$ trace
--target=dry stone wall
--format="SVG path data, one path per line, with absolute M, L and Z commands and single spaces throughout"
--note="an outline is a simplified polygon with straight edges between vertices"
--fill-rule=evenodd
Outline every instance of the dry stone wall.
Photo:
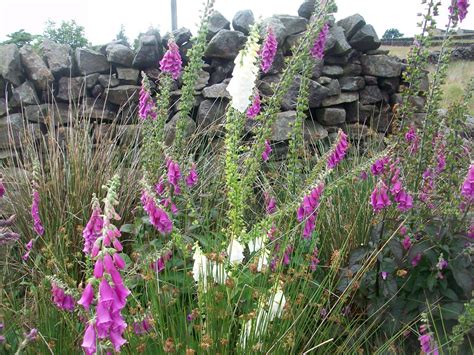
M 19 145 L 24 127 L 36 135 L 47 134 L 51 124 L 58 126 L 68 125 L 71 115 L 77 112 L 85 119 L 94 121 L 99 132 L 111 124 L 127 125 L 126 130 L 138 127 L 136 111 L 142 71 L 154 82 L 159 78 L 159 61 L 162 57 L 170 34 L 161 35 L 154 29 L 141 36 L 136 52 L 122 42 L 111 42 L 96 50 L 85 48 L 72 49 L 68 46 L 45 40 L 38 50 L 28 45 L 18 48 L 14 44 L 0 46 L 0 159 L 8 156 L 7 151 L 11 145 Z M 340 127 L 350 133 L 366 135 L 373 131 L 383 133 L 391 132 L 392 107 L 401 100 L 400 91 L 404 84 L 401 78 L 405 67 L 402 61 L 379 49 L 381 43 L 373 27 L 357 14 L 336 22 L 332 19 L 323 61 L 316 61 L 310 83 L 309 110 L 305 130 L 305 137 L 314 141 L 335 133 Z M 226 88 L 232 73 L 235 57 L 244 44 L 250 28 L 255 19 L 251 9 L 237 12 L 231 22 L 218 12 L 214 12 L 209 23 L 208 47 L 205 53 L 204 64 L 195 87 L 195 106 L 191 116 L 187 118 L 189 135 L 197 129 L 220 124 L 230 98 Z M 264 20 L 264 28 L 271 25 L 276 34 L 279 48 L 275 62 L 269 73 L 262 75 L 257 85 L 262 96 L 272 95 L 273 84 L 279 82 L 286 57 L 291 55 L 292 47 L 307 28 L 314 0 L 303 2 L 297 16 L 276 15 Z M 300 78 L 296 77 L 293 85 L 283 100 L 273 131 L 273 140 L 279 142 L 288 140 L 292 123 L 296 118 L 296 102 Z M 192 45 L 192 35 L 189 29 L 181 28 L 172 33 L 185 61 L 187 52 Z M 169 116 L 167 143 L 172 142 L 178 113 L 174 104 Z M 421 119 L 423 107 L 423 90 L 427 90 L 427 81 L 421 89 L 421 96 L 412 99 L 418 104 Z M 172 93 L 173 102 L 179 100 L 181 82 L 178 81 Z

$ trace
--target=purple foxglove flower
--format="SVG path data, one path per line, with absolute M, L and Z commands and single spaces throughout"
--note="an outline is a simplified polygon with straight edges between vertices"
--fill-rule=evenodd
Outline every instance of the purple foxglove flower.
M 28 334 L 26 336 L 27 341 L 32 342 L 36 341 L 38 333 L 38 330 L 36 328 L 32 328 Z
M 272 65 L 277 51 L 278 43 L 276 37 L 272 28 L 268 27 L 267 31 L 267 35 L 264 41 L 263 46 L 261 53 L 261 68 L 264 73 L 267 73 L 270 69 Z
M 142 322 L 134 322 L 133 325 L 133 330 L 136 335 L 142 335 L 146 333 L 146 331 L 144 330 Z
M 83 342 L 82 342 L 81 346 L 86 354 L 86 355 L 90 355 L 95 354 L 97 349 L 96 346 L 96 333 L 94 327 L 94 325 L 91 321 L 88 325 L 84 334 Z
M 103 302 L 99 300 L 96 311 L 97 313 L 97 322 L 96 320 L 97 327 L 101 327 L 101 334 L 104 330 L 106 335 L 106 332 L 109 328 L 112 323 L 112 320 L 109 307 L 111 305 L 107 305 Z
M 443 270 L 448 267 L 448 263 L 444 258 L 440 256 L 439 260 L 436 266 L 437 266 L 438 270 L 442 271 Z
M 110 307 L 114 300 L 114 292 L 112 288 L 109 284 L 107 280 L 103 278 L 99 286 L 99 303 L 103 305 L 106 308 Z
M 389 160 L 389 158 L 384 158 L 376 161 L 371 167 L 371 171 L 374 176 L 377 176 L 383 174 L 385 170 L 385 166 L 388 164 Z
M 172 78 L 176 81 L 180 75 L 182 68 L 182 61 L 181 56 L 179 52 L 179 48 L 173 39 L 168 40 L 168 49 L 160 62 L 160 71 L 171 74 Z
M 142 200 L 143 206 L 148 215 L 153 226 L 162 234 L 167 234 L 171 233 L 173 227 L 172 222 L 166 212 L 159 208 L 154 200 L 152 196 L 148 195 L 148 194 L 145 190 L 142 195 Z
M 120 332 L 112 331 L 111 331 L 109 336 L 113 346 L 114 346 L 115 351 L 119 352 L 122 345 L 123 346 L 126 342 L 126 341 L 122 336 Z
M 149 92 L 144 86 L 143 83 L 140 91 L 139 102 L 139 117 L 144 120 L 145 120 L 149 117 L 151 117 L 154 121 L 156 118 L 156 112 L 154 109 L 154 103 Z
M 255 117 L 257 117 L 261 110 L 261 103 L 260 96 L 257 92 L 254 97 L 254 99 L 252 105 L 248 108 L 247 113 L 247 117 L 250 119 L 255 119 Z
M 117 271 L 113 260 L 112 256 L 108 254 L 105 254 L 103 258 L 103 262 L 105 270 L 110 274 L 111 274 L 116 271 Z
M 272 149 L 268 140 L 265 140 L 265 148 L 263 153 L 262 154 L 262 158 L 264 162 L 267 162 L 272 151 Z
M 462 186 L 461 193 L 461 194 L 467 201 L 471 203 L 474 202 L 474 165 L 471 165 L 470 167 L 467 175 Z
M 84 239 L 84 245 L 83 252 L 89 255 L 91 254 L 92 248 L 95 242 L 101 235 L 104 223 L 104 221 L 101 215 L 102 212 L 99 205 L 94 205 L 92 214 L 89 221 L 84 229 L 82 234 Z
M 401 226 L 399 230 L 399 233 L 403 236 L 407 234 L 407 232 L 408 232 L 406 227 L 405 226 Z
M 99 279 L 103 277 L 104 268 L 102 259 L 97 259 L 95 264 L 94 267 L 93 274 L 96 279 Z
M 380 272 L 380 275 L 383 280 L 386 280 L 388 275 L 388 273 L 389 272 L 384 271 Z
M 400 211 L 404 212 L 412 208 L 413 208 L 413 199 L 406 191 L 402 190 L 396 195 L 397 196 L 393 199 L 397 202 L 397 207 Z
M 0 198 L 4 198 L 3 197 L 5 194 L 6 190 L 2 180 L 0 178 Z
M 328 35 L 329 33 L 329 26 L 326 22 L 326 24 L 324 24 L 320 31 L 319 35 L 310 51 L 313 58 L 322 60 L 324 57 L 324 52 Z
M 291 261 L 291 255 L 294 249 L 292 246 L 288 246 L 285 251 L 283 257 L 282 263 L 285 265 L 289 265 Z
M 409 250 L 411 248 L 412 244 L 411 240 L 409 236 L 405 236 L 405 237 L 402 242 L 402 245 L 405 251 Z
M 192 187 L 196 185 L 198 182 L 198 175 L 195 164 L 193 164 L 191 169 L 185 180 L 186 184 L 188 187 Z
M 363 181 L 367 180 L 368 176 L 367 172 L 364 171 L 360 173 L 359 178 L 359 179 Z
M 375 213 L 379 212 L 385 208 L 391 205 L 391 202 L 388 196 L 387 190 L 387 186 L 382 182 L 377 185 L 372 193 L 371 198 L 370 204 L 371 204 Z
M 316 215 L 311 215 L 311 216 L 307 218 L 303 231 L 303 239 L 310 239 L 315 229 L 316 225 Z
M 174 187 L 176 193 L 178 194 L 180 190 L 178 185 L 181 178 L 181 173 L 179 165 L 171 160 L 168 160 L 167 169 L 168 167 L 168 180 L 170 184 Z
M 335 149 L 332 153 L 328 159 L 327 164 L 328 168 L 330 169 L 334 169 L 344 158 L 347 152 L 349 145 L 347 138 L 347 135 L 341 130 L 340 129 L 338 138 L 338 142 Z
M 315 272 L 318 264 L 319 266 L 320 261 L 318 257 L 319 255 L 319 251 L 317 247 L 315 247 L 311 256 L 310 260 L 311 262 L 310 267 L 311 271 Z
M 94 291 L 93 287 L 91 283 L 88 283 L 83 292 L 81 296 L 81 297 L 77 303 L 82 306 L 87 310 L 89 310 L 91 304 L 94 298 Z
M 412 125 L 409 130 L 405 135 L 405 140 L 409 143 L 411 144 L 410 149 L 410 154 L 413 154 L 417 152 L 419 148 L 419 138 L 416 132 L 416 128 Z
M 165 183 L 164 185 L 163 177 L 160 177 L 159 181 L 155 186 L 155 191 L 158 196 L 162 196 L 165 191 Z
M 418 265 L 422 258 L 422 254 L 420 253 L 418 253 L 411 261 L 412 266 L 415 267 Z
M 468 5 L 468 0 L 457 0 L 457 2 L 454 6 L 450 6 L 449 9 L 451 17 L 456 21 L 462 22 L 466 17 L 468 12 L 467 8 L 471 5 L 469 3 Z
M 118 269 L 122 270 L 124 269 L 126 265 L 125 262 L 121 256 L 117 253 L 116 252 L 113 256 L 113 260 L 115 265 Z
M 44 232 L 44 230 L 39 214 L 39 208 L 40 198 L 38 190 L 34 190 L 33 193 L 33 200 L 31 209 L 31 213 L 34 223 L 34 229 L 36 233 L 40 236 L 43 236 Z

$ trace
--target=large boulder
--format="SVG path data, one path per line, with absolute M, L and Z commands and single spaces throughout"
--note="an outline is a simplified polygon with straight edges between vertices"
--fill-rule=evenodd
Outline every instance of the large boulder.
M 347 41 L 344 33 L 344 29 L 339 26 L 335 26 L 330 28 L 327 39 L 325 49 L 326 54 L 329 55 L 339 56 L 343 56 L 350 52 L 352 48 L 350 44 Z
M 30 105 L 37 104 L 39 101 L 36 91 L 33 84 L 29 81 L 25 81 L 24 83 L 17 87 L 13 89 L 13 94 L 12 107 L 18 107 L 22 105 Z
M 343 75 L 343 69 L 341 66 L 333 65 L 324 65 L 322 69 L 322 75 L 330 77 L 339 77 Z
M 71 75 L 72 65 L 72 60 L 71 55 L 72 51 L 70 46 L 65 44 L 59 44 L 52 41 L 46 38 L 42 43 L 41 48 L 43 55 L 44 60 L 54 76 L 57 78 L 64 76 Z
M 138 94 L 141 86 L 129 85 L 122 85 L 117 87 L 112 88 L 108 88 L 105 92 L 108 101 L 114 104 L 119 105 L 123 105 L 139 101 L 138 100 Z
M 98 78 L 98 81 L 102 87 L 106 88 L 111 87 L 115 87 L 120 85 L 120 81 L 114 76 L 113 76 L 106 74 L 100 74 Z
M 327 98 L 323 100 L 322 105 L 324 107 L 328 107 L 356 101 L 359 99 L 359 93 L 357 92 L 342 92 L 340 95 L 327 97 Z
M 329 90 L 328 96 L 332 96 L 339 95 L 341 92 L 341 88 L 339 83 L 337 79 L 333 79 L 328 77 L 322 76 L 316 80 L 317 82 L 325 87 Z
M 40 126 L 36 124 L 26 124 L 21 113 L 16 113 L 0 119 L 0 150 L 5 149 L 12 148 L 16 148 L 20 147 L 23 140 L 26 134 L 30 134 L 32 138 L 36 140 L 36 139 L 40 138 L 41 134 Z
M 94 73 L 106 73 L 110 71 L 110 66 L 105 55 L 90 49 L 81 48 L 77 48 L 75 52 L 76 61 L 79 72 L 82 75 L 86 75 Z
M 315 1 L 317 0 L 305 0 L 301 5 L 298 10 L 298 15 L 305 18 L 309 20 L 311 17 L 314 11 L 315 7 Z
M 241 32 L 237 31 L 225 30 L 221 30 L 213 37 L 209 43 L 204 56 L 211 58 L 233 59 L 237 56 L 238 52 L 242 49 L 245 43 L 246 39 L 245 35 Z
M 371 50 L 376 50 L 381 46 L 381 42 L 375 30 L 372 25 L 365 25 L 358 31 L 354 35 L 349 41 L 350 45 L 354 48 L 360 51 L 365 52 Z
M 141 69 L 157 67 L 158 63 L 161 58 L 163 54 L 163 50 L 160 33 L 157 31 L 150 31 L 141 36 L 140 35 L 138 48 L 135 56 L 133 60 L 133 67 Z
M 25 118 L 30 122 L 45 124 L 52 124 L 56 126 L 67 124 L 75 115 L 71 107 L 66 103 L 62 103 L 58 102 L 53 104 L 44 104 L 27 106 L 24 110 Z
M 57 84 L 59 85 L 58 94 L 55 96 L 59 99 L 65 101 L 77 101 L 80 97 L 85 95 L 85 88 L 84 86 L 85 82 L 83 77 L 62 77 Z
M 19 50 L 15 44 L 0 45 L 0 76 L 7 80 L 15 86 L 19 86 L 23 82 L 24 78 L 22 72 L 20 56 Z M 2 91 L 3 91 L 3 86 L 1 87 Z
M 7 111 L 7 107 L 8 107 L 5 99 L 4 98 L 0 98 L 0 117 L 4 117 L 2 116 L 6 115 Z
M 178 122 L 181 118 L 181 113 L 177 112 L 165 126 L 165 143 L 168 147 L 172 145 L 175 139 L 176 133 L 176 127 Z M 188 116 L 182 118 L 184 121 L 184 137 L 187 138 L 191 136 L 195 132 L 196 128 L 196 123 Z
M 362 69 L 364 75 L 379 77 L 399 77 L 401 74 L 401 63 L 398 58 L 385 55 L 363 55 L 361 58 Z
M 324 108 L 315 110 L 317 120 L 322 124 L 328 126 L 332 126 L 341 124 L 345 123 L 346 117 L 346 111 L 342 108 L 336 108 L 332 107 L 330 108 Z
M 203 89 L 202 93 L 203 97 L 207 99 L 226 98 L 230 100 L 231 98 L 230 94 L 228 93 L 227 88 L 228 84 L 224 83 L 218 83 L 220 84 L 215 84 L 207 87 Z
M 381 91 L 379 87 L 374 85 L 370 85 L 372 86 L 366 86 L 360 93 L 360 103 L 363 105 L 373 104 L 379 102 L 383 100 L 383 96 Z
M 128 47 L 122 44 L 116 43 L 111 43 L 106 46 L 105 52 L 107 56 L 107 60 L 112 63 L 128 67 L 132 66 L 133 61 L 135 56 L 134 52 Z
M 192 34 L 190 30 L 186 28 L 182 27 L 180 28 L 175 30 L 170 33 L 169 32 L 164 35 L 162 41 L 162 45 L 166 48 L 167 48 L 168 42 L 172 36 L 174 40 L 177 45 L 181 47 L 181 46 L 190 41 Z
M 273 17 L 281 21 L 285 28 L 285 38 L 292 35 L 300 33 L 306 30 L 308 25 L 308 20 L 304 18 L 299 16 L 283 15 L 275 15 Z
M 199 106 L 198 111 L 196 118 L 197 127 L 200 129 L 204 129 L 212 125 L 221 124 L 225 118 L 226 108 L 228 104 L 228 100 L 224 99 L 217 99 L 213 100 L 205 100 L 201 102 Z
M 297 111 L 285 111 L 277 114 L 276 119 L 272 127 L 272 134 L 271 141 L 285 141 L 289 139 L 295 122 L 297 118 Z M 319 124 L 311 120 L 305 120 L 304 125 L 304 136 L 306 140 L 314 141 L 328 137 L 328 132 Z
M 308 103 L 310 108 L 318 107 L 322 104 L 323 100 L 329 96 L 330 90 L 316 82 L 317 81 L 310 80 L 309 87 L 309 92 Z M 282 108 L 286 111 L 295 109 L 297 104 L 297 100 L 299 95 L 299 91 L 301 83 L 301 76 L 294 77 L 293 83 L 288 92 L 282 99 Z
M 358 91 L 364 88 L 365 86 L 365 80 L 364 78 L 359 76 L 354 76 L 356 77 L 343 77 L 338 79 L 341 87 L 342 92 L 343 91 Z
M 28 77 L 33 83 L 37 89 L 42 91 L 47 90 L 50 83 L 54 81 L 54 78 L 52 73 L 43 60 L 35 50 L 29 45 L 24 45 L 19 51 L 22 64 L 26 72 Z
M 361 15 L 357 14 L 344 18 L 337 22 L 337 25 L 343 28 L 345 33 L 346 38 L 349 40 L 361 29 L 366 25 L 366 23 L 364 19 Z
M 234 16 L 234 17 L 232 21 L 232 26 L 234 30 L 239 31 L 247 35 L 249 34 L 251 26 L 254 25 L 255 21 L 254 15 L 252 11 L 250 10 L 241 10 L 243 11 L 238 11 Z
M 208 40 L 210 39 L 221 30 L 225 29 L 230 30 L 230 22 L 218 11 L 213 11 L 210 16 L 209 18 L 208 25 L 208 32 L 207 36 Z
M 274 16 L 264 19 L 262 22 L 260 33 L 261 38 L 265 38 L 267 33 L 267 27 L 271 27 L 274 33 L 277 40 L 279 48 L 280 47 L 282 47 L 285 42 L 285 41 L 288 36 L 287 30 L 285 26 L 281 20 Z
M 134 85 L 138 83 L 139 73 L 140 72 L 136 69 L 130 68 L 123 68 L 119 67 L 118 69 L 117 67 L 117 76 L 120 81 L 120 83 L 125 84 L 130 84 Z

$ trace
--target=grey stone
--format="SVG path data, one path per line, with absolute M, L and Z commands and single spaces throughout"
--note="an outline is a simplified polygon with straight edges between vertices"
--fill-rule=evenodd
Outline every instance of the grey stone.
M 239 31 L 247 35 L 249 34 L 251 26 L 254 25 L 255 21 L 254 15 L 252 11 L 250 10 L 241 10 L 243 11 L 238 11 L 234 16 L 234 17 L 232 21 L 232 26 L 234 30 Z
M 382 92 L 378 86 L 366 86 L 360 93 L 360 100 L 361 104 L 366 105 L 375 103 L 379 102 L 383 100 Z
M 119 67 L 115 70 L 117 70 L 117 77 L 120 81 L 121 84 L 130 84 L 134 85 L 138 83 L 139 74 L 139 70 L 132 68 L 125 68 Z
M 72 67 L 72 60 L 71 55 L 72 51 L 70 46 L 66 44 L 59 44 L 52 41 L 46 38 L 42 43 L 41 48 L 43 55 L 44 60 L 54 76 L 57 78 L 64 76 L 71 75 Z
M 116 77 L 105 74 L 101 74 L 98 78 L 98 82 L 105 88 L 111 87 L 115 87 L 119 85 L 120 83 L 120 82 Z
M 381 78 L 378 83 L 379 87 L 383 90 L 387 92 L 388 94 L 392 94 L 398 91 L 400 84 L 400 78 L 398 77 L 395 77 L 391 78 Z
M 84 81 L 84 77 L 75 77 L 71 78 L 67 77 L 62 77 L 58 83 L 59 88 L 56 97 L 61 100 L 66 101 L 77 101 L 80 97 L 85 95 Z
M 359 93 L 357 92 L 342 92 L 340 95 L 327 97 L 327 98 L 323 100 L 322 105 L 324 107 L 326 107 L 333 106 L 356 101 L 359 99 Z
M 178 120 L 183 119 L 185 123 L 184 138 L 188 138 L 195 132 L 196 128 L 196 123 L 188 116 L 180 119 L 181 114 L 178 111 L 165 126 L 165 143 L 167 146 L 171 146 L 175 139 L 176 132 L 176 128 Z
M 329 55 L 342 56 L 350 52 L 352 48 L 350 44 L 348 43 L 344 34 L 344 28 L 337 26 L 333 26 L 335 27 L 330 28 L 325 47 L 325 52 Z
M 104 100 L 96 99 L 88 97 L 82 102 L 79 108 L 83 117 L 87 117 L 89 120 L 94 119 L 110 121 L 116 121 L 118 114 L 108 106 Z
M 0 98 L 0 117 L 4 117 L 2 116 L 6 115 L 7 111 L 7 107 L 6 100 L 4 98 Z
M 77 48 L 75 52 L 76 61 L 79 71 L 81 75 L 88 75 L 94 73 L 106 73 L 110 71 L 110 65 L 104 55 L 98 52 L 94 51 L 90 49 L 81 48 Z
M 325 98 L 329 96 L 330 90 L 316 82 L 317 81 L 310 80 L 309 85 L 309 92 L 308 103 L 310 108 L 319 107 L 322 103 Z M 285 96 L 283 97 L 281 105 L 284 111 L 292 110 L 296 108 L 297 100 L 299 94 L 299 90 L 301 82 L 301 77 L 297 76 L 293 81 L 292 85 Z
M 26 80 L 23 84 L 13 89 L 13 94 L 12 107 L 19 107 L 23 105 L 31 105 L 39 103 L 39 100 L 35 89 L 33 84 Z
M 270 96 L 274 94 L 274 87 L 279 83 L 281 79 L 281 75 L 277 74 L 276 75 L 272 75 L 264 77 L 261 81 L 258 82 L 257 86 L 260 92 L 263 96 Z
M 342 91 L 358 91 L 364 88 L 365 86 L 365 82 L 364 78 L 359 76 L 354 76 L 356 77 L 345 77 L 339 78 L 339 81 L 341 88 Z
M 157 67 L 159 61 L 163 55 L 163 49 L 159 32 L 155 31 L 150 31 L 144 35 L 140 37 L 139 42 L 138 48 L 132 63 L 133 67 L 141 69 Z
M 366 75 L 380 77 L 400 77 L 401 73 L 401 64 L 399 58 L 383 55 L 362 55 L 361 59 L 363 74 Z
M 274 33 L 278 43 L 278 47 L 282 47 L 288 35 L 287 31 L 285 26 L 281 20 L 275 17 L 270 17 L 263 20 L 262 23 L 260 32 L 260 36 L 265 39 L 267 32 L 267 27 L 271 27 Z
M 324 60 L 320 59 L 315 59 L 314 62 L 312 76 L 313 79 L 316 79 L 322 76 L 323 74 Z
M 352 141 L 365 140 L 371 133 L 370 129 L 367 126 L 357 123 L 353 124 L 350 124 L 344 125 L 343 129 Z
M 99 84 L 98 84 L 94 86 L 91 91 L 91 95 L 95 98 L 101 97 L 104 93 L 105 91 L 104 87 L 103 87 Z
M 230 76 L 232 72 L 234 67 L 234 63 L 233 60 L 226 60 L 220 59 L 214 58 L 216 59 L 212 59 L 211 67 L 214 69 L 211 75 L 209 83 L 212 84 L 220 83 L 221 82 L 229 76 Z
M 289 54 L 293 51 L 294 47 L 298 45 L 300 42 L 300 41 L 304 36 L 304 32 L 296 34 L 292 35 L 291 35 L 287 37 L 283 46 L 283 50 L 285 54 Z
M 350 63 L 343 67 L 343 72 L 344 76 L 360 76 L 362 73 L 362 67 L 360 64 Z
M 210 41 L 206 50 L 205 56 L 210 58 L 233 59 L 237 56 L 238 52 L 242 49 L 245 43 L 246 39 L 245 35 L 241 32 L 228 30 L 221 30 Z
M 20 56 L 18 48 L 15 44 L 0 45 L 0 76 L 7 80 L 15 86 L 19 86 L 23 81 L 24 79 L 22 71 Z M 2 92 L 3 90 L 3 84 L 2 86 Z
M 341 92 L 341 87 L 338 80 L 336 79 L 327 78 L 329 80 L 328 82 L 324 84 L 322 83 L 318 80 L 318 82 L 329 90 L 328 95 L 328 96 L 332 96 L 339 95 Z M 319 79 L 323 78 L 325 78 L 327 77 L 322 77 Z
M 296 111 L 285 111 L 277 114 L 276 119 L 272 127 L 272 141 L 285 141 L 290 138 L 294 123 L 295 123 L 297 115 Z M 320 124 L 312 120 L 305 120 L 304 125 L 304 139 L 313 142 L 327 137 L 328 133 Z
M 349 42 L 352 47 L 363 52 L 376 49 L 380 47 L 381 43 L 379 39 L 375 30 L 372 25 L 365 25 L 351 38 Z
M 191 39 L 192 35 L 191 31 L 186 28 L 182 27 L 180 28 L 175 30 L 170 33 L 169 32 L 164 35 L 162 41 L 163 46 L 166 48 L 169 40 L 172 36 L 174 38 L 175 42 L 178 46 L 181 46 L 188 42 Z
M 208 32 L 207 36 L 208 40 L 210 39 L 221 30 L 225 29 L 229 30 L 230 28 L 230 22 L 218 11 L 213 11 L 209 17 L 208 28 Z
M 201 90 L 207 86 L 209 82 L 210 76 L 209 72 L 202 70 L 201 70 L 198 75 L 198 78 L 195 84 L 194 89 L 195 90 Z
M 95 74 L 92 74 L 85 76 L 86 87 L 87 89 L 91 89 L 97 84 L 99 77 L 102 74 L 97 73 L 93 73 Z
M 302 32 L 306 30 L 308 25 L 308 20 L 303 17 L 298 16 L 284 15 L 274 15 L 273 17 L 281 21 L 285 28 L 285 39 L 289 36 L 297 34 Z
M 112 103 L 118 105 L 123 105 L 131 103 L 138 102 L 138 94 L 141 86 L 129 85 L 122 85 L 117 87 L 106 89 L 105 92 L 107 100 Z
M 342 27 L 344 29 L 346 37 L 349 40 L 361 29 L 366 25 L 366 23 L 364 19 L 361 15 L 357 14 L 353 15 L 345 18 L 337 22 L 337 25 Z
M 15 113 L 5 117 L 0 118 L 0 149 L 19 148 L 26 135 L 28 135 L 34 140 L 40 138 L 42 134 L 39 125 L 35 124 L 28 124 L 23 120 L 23 116 L 19 113 Z
M 25 112 L 25 117 L 29 122 L 40 123 L 50 125 L 58 126 L 66 124 L 72 119 L 75 115 L 72 108 L 70 108 L 68 104 L 58 102 L 54 104 L 46 104 L 34 105 L 25 107 L 24 114 Z
M 22 64 L 26 72 L 28 77 L 33 83 L 37 89 L 42 91 L 47 90 L 50 83 L 54 81 L 52 73 L 43 60 L 34 50 L 30 45 L 24 45 L 19 51 Z
M 285 58 L 282 50 L 277 50 L 276 54 L 275 55 L 274 60 L 269 70 L 266 74 L 271 75 L 275 74 L 282 73 L 285 66 Z
M 207 87 L 203 89 L 202 94 L 205 98 L 209 99 L 224 98 L 231 99 L 231 98 L 230 94 L 226 90 L 228 85 L 224 83 L 219 83 L 221 84 L 215 84 L 211 86 Z
M 334 108 L 330 107 L 332 108 L 324 108 L 315 110 L 317 120 L 322 124 L 328 126 L 341 124 L 346 122 L 346 111 L 342 108 Z
M 128 47 L 122 44 L 112 43 L 106 46 L 107 60 L 112 63 L 129 67 L 132 66 L 133 61 L 135 56 L 134 52 Z
M 364 76 L 364 78 L 366 85 L 378 85 L 378 81 L 377 77 L 373 76 L 366 76 L 368 75 Z
M 334 65 L 324 65 L 322 69 L 322 73 L 324 76 L 333 77 L 337 77 L 342 76 L 344 72 L 342 67 Z
M 217 125 L 222 123 L 225 117 L 226 109 L 227 103 L 228 105 L 228 100 L 223 100 L 218 99 L 214 100 L 205 100 L 201 102 L 199 106 L 198 111 L 196 118 L 197 127 L 200 129 L 206 128 L 212 125 Z
M 315 0 L 305 0 L 300 6 L 298 10 L 298 15 L 305 18 L 309 20 L 311 17 L 314 11 L 315 7 Z

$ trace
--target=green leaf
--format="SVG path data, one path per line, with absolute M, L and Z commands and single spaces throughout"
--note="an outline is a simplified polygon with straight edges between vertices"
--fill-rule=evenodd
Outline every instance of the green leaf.
M 464 308 L 463 304 L 458 302 L 454 302 L 446 304 L 441 308 L 442 315 L 443 320 L 456 320 L 460 317 L 458 316 L 463 313 Z

